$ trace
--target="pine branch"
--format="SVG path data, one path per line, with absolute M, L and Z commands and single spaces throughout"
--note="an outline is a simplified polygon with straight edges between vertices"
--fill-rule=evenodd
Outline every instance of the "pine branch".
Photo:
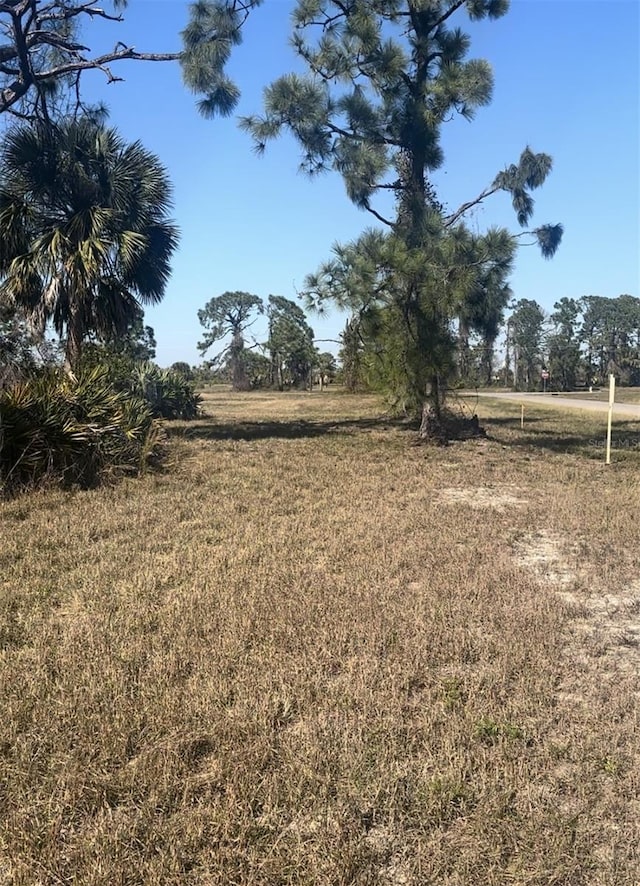
M 55 11 L 40 13 L 38 16 L 38 22 L 49 21 L 66 21 L 83 14 L 89 15 L 91 17 L 100 17 L 110 21 L 122 22 L 124 17 L 120 14 L 116 15 L 109 15 L 104 9 L 97 7 L 92 3 L 87 3 L 74 7 L 60 7 Z M 52 4 L 50 8 L 55 8 L 55 4 Z
M 394 227 L 394 223 L 390 221 L 384 217 L 371 207 L 367 201 L 364 205 L 364 208 L 369 212 L 377 219 L 384 224 L 390 227 Z
M 444 227 L 449 227 L 459 220 L 468 210 L 479 204 L 487 198 L 502 189 L 496 186 L 492 186 L 487 188 L 476 198 L 463 204 L 452 214 L 446 217 L 443 222 Z
M 431 26 L 429 31 L 435 31 L 445 22 L 461 7 L 465 4 L 466 0 L 456 0 Z
M 117 11 L 112 13 L 94 0 L 7 0 L 0 0 L 0 30 L 5 42 L 0 45 L 0 114 L 13 108 L 19 114 L 34 117 L 40 112 L 46 114 L 46 106 L 52 93 L 48 85 L 88 70 L 101 70 L 111 83 L 121 79 L 112 73 L 110 65 L 124 60 L 169 62 L 184 61 L 189 55 L 189 45 L 177 52 L 143 52 L 119 42 L 112 51 L 92 56 L 90 48 L 74 39 L 74 26 L 87 19 L 122 23 L 124 17 Z M 213 10 L 215 4 L 206 0 L 191 7 L 191 16 L 208 16 L 206 31 L 201 38 L 199 48 L 206 55 L 209 47 L 218 40 L 240 42 L 240 31 L 250 11 L 263 0 L 226 0 Z M 224 66 L 226 60 L 207 57 L 200 60 L 211 68 L 211 83 Z M 221 25 L 211 10 L 229 19 L 228 27 Z M 203 87 L 194 91 L 208 94 L 214 90 Z M 70 92 L 77 97 L 77 83 L 73 83 Z M 47 52 L 49 48 L 56 57 L 54 61 Z M 32 91 L 35 96 L 29 101 L 28 96 Z
M 178 52 L 172 53 L 150 53 L 138 52 L 132 47 L 125 47 L 120 50 L 105 54 L 95 59 L 84 59 L 49 69 L 36 75 L 36 80 L 44 80 L 88 69 L 103 69 L 109 64 L 116 61 L 127 60 L 152 61 L 175 61 L 181 58 L 182 53 Z

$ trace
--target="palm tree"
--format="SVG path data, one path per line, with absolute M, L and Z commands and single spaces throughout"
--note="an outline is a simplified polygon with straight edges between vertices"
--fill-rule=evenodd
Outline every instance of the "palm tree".
M 78 366 L 84 339 L 90 333 L 107 338 L 124 334 L 140 312 L 140 306 L 160 302 L 170 275 L 170 260 L 178 242 L 178 230 L 166 214 L 171 206 L 171 187 L 166 171 L 158 159 L 138 142 L 128 144 L 114 131 L 85 118 L 47 125 L 19 126 L 7 133 L 0 154 L 0 300 L 20 307 L 41 333 L 50 320 L 59 336 L 66 336 L 66 368 L 71 372 Z

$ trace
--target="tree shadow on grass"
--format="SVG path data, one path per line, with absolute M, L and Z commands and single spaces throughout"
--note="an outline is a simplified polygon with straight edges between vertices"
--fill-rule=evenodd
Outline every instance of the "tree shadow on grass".
M 230 419 L 225 421 L 205 417 L 192 423 L 172 423 L 165 426 L 167 435 L 171 438 L 219 441 L 254 441 L 270 439 L 311 439 L 336 435 L 355 434 L 359 432 L 400 430 L 416 435 L 417 424 L 400 419 L 381 416 L 376 418 L 309 420 L 300 419 L 251 421 Z M 586 428 L 583 433 L 576 433 L 574 428 L 567 430 L 549 428 L 549 415 L 536 417 L 529 415 L 525 423 L 525 431 L 520 431 L 519 416 L 487 418 L 482 421 L 488 434 L 485 439 L 499 444 L 530 450 L 543 450 L 558 453 L 575 454 L 594 459 L 604 458 L 606 428 Z M 640 423 L 632 420 L 615 424 L 612 434 L 612 451 L 632 452 L 640 457 Z M 506 439 L 498 429 L 510 429 L 515 432 Z M 492 428 L 499 433 L 493 434 Z
M 488 439 L 515 447 L 530 449 L 546 450 L 557 453 L 577 454 L 595 459 L 603 458 L 606 445 L 606 417 L 600 428 L 596 427 L 586 428 L 583 433 L 576 433 L 575 428 L 565 431 L 548 427 L 549 416 L 534 417 L 530 415 L 525 421 L 525 430 L 520 430 L 520 420 L 518 416 L 491 418 L 486 420 Z M 631 420 L 614 423 L 611 444 L 612 452 L 621 451 L 634 453 L 640 456 L 640 422 Z M 516 432 L 508 441 L 491 434 L 491 427 L 510 428 Z
M 324 421 L 310 421 L 298 419 L 270 421 L 221 421 L 202 419 L 193 424 L 167 425 L 165 429 L 169 437 L 178 437 L 183 439 L 252 441 L 266 439 L 302 439 L 371 430 L 414 430 L 415 426 L 399 419 L 381 417 L 370 419 L 336 419 Z

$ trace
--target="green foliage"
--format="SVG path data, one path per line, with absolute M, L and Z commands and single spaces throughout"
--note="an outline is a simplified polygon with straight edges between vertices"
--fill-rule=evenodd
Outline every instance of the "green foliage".
M 170 370 L 181 375 L 189 381 L 193 381 L 195 377 L 193 371 L 188 363 L 184 361 L 178 361 L 171 364 Z
M 501 723 L 489 717 L 485 717 L 478 722 L 475 729 L 475 735 L 480 739 L 487 744 L 493 744 L 505 739 L 513 741 L 525 739 L 524 732 L 521 727 L 510 723 Z
M 233 388 L 237 390 L 248 390 L 250 386 L 246 368 L 244 333 L 264 310 L 261 298 L 246 292 L 236 291 L 228 291 L 219 296 L 212 298 L 198 313 L 199 322 L 205 327 L 205 334 L 202 341 L 198 344 L 198 348 L 203 354 L 215 343 L 219 342 L 229 335 L 231 339 L 230 344 L 217 355 L 214 362 L 220 364 L 228 357 Z
M 268 357 L 254 350 L 245 349 L 243 354 L 244 370 L 249 386 L 251 390 L 269 387 L 271 384 L 271 362 Z
M 0 307 L 0 389 L 16 383 L 33 373 L 39 366 L 56 365 L 59 361 L 58 351 L 53 342 L 42 340 L 34 335 L 19 312 L 12 308 Z
M 101 70 L 110 82 L 121 79 L 110 68 L 121 61 L 179 61 L 186 85 L 200 97 L 198 107 L 204 116 L 230 113 L 238 100 L 239 90 L 224 72 L 232 47 L 241 42 L 241 28 L 250 10 L 262 0 L 198 0 L 189 6 L 189 22 L 182 34 L 182 47 L 180 51 L 157 53 L 150 47 L 137 48 L 127 44 L 126 30 L 112 48 L 106 48 L 97 37 L 93 52 L 87 40 L 95 37 L 100 19 L 121 22 L 127 4 L 126 0 L 116 0 L 104 7 L 78 0 L 33 0 L 29 4 L 0 3 L 0 30 L 3 40 L 0 50 L 0 112 L 11 111 L 25 119 L 55 119 L 61 115 L 83 111 L 100 120 L 104 115 L 104 106 L 88 107 L 81 99 L 81 76 L 85 70 Z M 110 13 L 109 5 L 115 8 L 117 15 Z
M 0 300 L 19 306 L 41 332 L 50 320 L 59 336 L 66 336 L 66 358 L 69 368 L 78 368 L 83 341 L 90 333 L 105 342 L 127 334 L 140 314 L 140 305 L 160 302 L 170 273 L 170 260 L 177 243 L 177 230 L 166 215 L 171 204 L 171 189 L 167 174 L 157 158 L 137 142 L 127 145 L 114 129 L 105 129 L 88 119 L 62 121 L 59 125 L 18 126 L 7 133 L 0 155 L 0 226 L 4 233 L 0 245 Z
M 489 230 L 484 236 L 473 235 L 460 224 L 453 230 L 443 230 L 441 221 L 435 213 L 429 222 L 433 233 L 420 250 L 411 248 L 400 235 L 369 231 L 353 243 L 334 247 L 334 257 L 306 280 L 306 298 L 313 307 L 321 307 L 329 299 L 353 316 L 344 334 L 342 358 L 352 386 L 365 383 L 386 392 L 396 408 L 411 415 L 420 413 L 426 391 L 434 378 L 446 381 L 453 376 L 456 363 L 456 341 L 451 329 L 455 318 L 464 319 L 468 335 L 471 330 L 485 333 L 493 341 L 497 335 L 500 320 L 509 291 L 504 279 L 510 268 L 515 247 L 512 238 L 504 231 Z
M 152 327 L 143 325 L 143 317 L 141 311 L 124 337 L 101 343 L 93 342 L 84 347 L 81 365 L 86 369 L 101 367 L 115 388 L 145 401 L 154 417 L 170 419 L 194 419 L 199 413 L 200 398 L 195 392 L 195 377 L 187 363 L 177 363 L 167 370 L 161 370 L 152 361 L 155 351 L 155 339 Z
M 507 361 L 510 370 L 512 358 L 515 366 L 515 383 L 518 388 L 540 388 L 540 368 L 548 368 L 550 375 L 548 387 L 557 390 L 571 390 L 581 385 L 605 384 L 609 373 L 613 373 L 620 385 L 640 385 L 640 299 L 625 294 L 615 298 L 588 295 L 578 300 L 565 297 L 557 301 L 547 323 L 540 305 L 531 300 L 522 300 L 515 305 L 515 311 L 507 323 Z
M 597 296 L 586 296 L 580 301 L 583 315 L 580 336 L 586 351 L 587 372 L 590 380 L 596 383 L 604 383 L 609 372 L 615 373 L 623 384 L 640 384 L 640 299 L 624 294 L 614 299 Z
M 192 368 L 193 374 L 193 380 L 196 387 L 200 387 L 217 383 L 221 383 L 227 381 L 220 369 L 213 365 L 208 361 L 203 361 L 201 364 Z
M 332 353 L 328 352 L 317 352 L 315 356 L 314 369 L 319 376 L 330 381 L 333 381 L 338 370 L 336 359 Z
M 101 369 L 115 389 L 144 401 L 154 417 L 170 419 L 178 418 L 187 420 L 195 418 L 199 413 L 200 396 L 195 393 L 196 380 L 188 364 L 176 364 L 168 370 L 161 370 L 150 360 L 141 359 L 141 355 L 150 351 L 144 344 L 150 340 L 154 342 L 151 327 L 144 327 L 142 342 L 133 332 L 130 338 L 117 343 L 101 344 L 91 344 L 85 347 L 81 364 L 84 370 Z
M 449 710 L 454 710 L 467 702 L 467 694 L 461 681 L 457 678 L 451 678 L 443 682 L 444 701 L 445 707 Z
M 504 317 L 504 311 L 512 295 L 512 291 L 507 281 L 512 269 L 516 248 L 515 241 L 505 229 L 490 228 L 482 237 L 469 235 L 468 250 L 468 261 L 476 268 L 461 293 L 461 301 L 456 311 L 458 323 L 458 350 L 457 357 L 459 378 L 462 384 L 491 384 L 492 378 L 494 346 Z M 470 343 L 475 335 L 475 344 Z
M 242 361 L 242 372 L 247 391 L 272 387 L 272 363 L 270 358 L 254 349 L 243 348 L 241 357 Z M 196 371 L 195 375 L 198 384 L 209 384 L 214 383 L 233 384 L 234 368 L 232 364 L 232 352 L 228 349 L 224 361 L 213 361 L 213 364 L 206 363 Z
M 133 373 L 135 367 L 142 363 L 154 361 L 156 350 L 156 343 L 154 331 L 150 326 L 144 324 L 143 311 L 139 310 L 135 318 L 125 333 L 119 337 L 112 336 L 105 341 L 96 340 L 95 336 L 83 346 L 81 365 L 84 369 L 102 365 L 108 367 L 110 377 L 115 381 L 119 379 L 125 379 Z
M 229 60 L 232 48 L 241 42 L 241 28 L 248 11 L 261 4 L 262 0 L 243 0 L 239 3 L 222 0 L 198 0 L 190 6 L 190 21 L 182 33 L 184 50 L 180 58 L 184 82 L 193 92 L 202 96 L 198 103 L 199 110 L 204 117 L 209 118 L 219 114 L 226 117 L 233 112 L 239 98 L 239 91 L 236 85 L 225 73 L 225 66 Z
M 133 396 L 144 400 L 155 418 L 192 420 L 198 416 L 201 398 L 195 391 L 195 383 L 179 371 L 172 369 L 161 369 L 151 362 L 136 366 L 128 383 Z
M 341 379 L 347 391 L 354 393 L 364 386 L 363 365 L 363 355 L 364 343 L 360 331 L 360 324 L 358 318 L 353 317 L 346 322 L 345 327 L 341 335 L 341 347 L 339 353 L 339 359 L 341 366 Z
M 575 300 L 566 297 L 555 303 L 550 319 L 553 326 L 553 332 L 548 338 L 548 366 L 553 387 L 563 391 L 571 391 L 576 387 L 581 360 L 580 343 L 578 337 L 578 318 L 580 314 L 580 304 Z
M 437 169 L 443 160 L 438 131 L 440 124 L 453 112 L 471 116 L 476 108 L 488 103 L 492 92 L 492 75 L 486 62 L 463 61 L 469 45 L 467 36 L 445 26 L 451 13 L 443 0 L 425 5 L 414 2 L 360 3 L 346 6 L 333 0 L 311 3 L 302 0 L 294 11 L 293 46 L 308 67 L 309 75 L 286 74 L 265 90 L 265 115 L 244 119 L 244 125 L 261 145 L 287 128 L 294 134 L 302 148 L 302 167 L 312 173 L 333 167 L 344 176 L 348 194 L 355 203 L 365 209 L 393 162 L 397 150 L 419 151 L 427 169 Z M 503 13 L 495 5 L 479 3 L 474 17 L 496 16 Z M 339 88 L 332 90 L 330 83 L 337 83 Z
M 250 293 L 238 291 L 227 291 L 221 295 L 213 298 L 198 313 L 198 318 L 205 331 L 203 339 L 198 345 L 199 350 L 204 353 L 214 344 L 218 342 L 228 335 L 235 336 L 240 335 L 256 321 L 257 315 L 263 313 L 263 306 L 260 298 Z
M 308 323 L 304 312 L 295 302 L 280 296 L 270 295 L 268 302 L 269 334 L 267 345 L 271 358 L 272 383 L 282 390 L 285 385 L 299 387 L 306 385 L 312 370 L 317 362 L 317 352 L 313 343 L 314 333 Z
M 481 236 L 472 234 L 462 223 L 467 212 L 491 195 L 502 190 L 510 195 L 519 226 L 529 225 L 534 207 L 532 192 L 543 184 L 553 166 L 550 156 L 527 149 L 478 196 L 447 215 L 428 177 L 443 165 L 444 156 L 440 142 L 442 125 L 457 115 L 469 119 L 492 99 L 493 77 L 488 62 L 467 58 L 470 39 L 452 21 L 464 9 L 471 20 L 500 17 L 509 7 L 503 0 L 469 0 L 465 3 L 412 0 L 345 4 L 336 0 L 299 0 L 294 12 L 293 46 L 306 66 L 307 74 L 292 73 L 279 78 L 265 90 L 263 115 L 246 118 L 241 123 L 253 136 L 259 150 L 285 130 L 292 133 L 301 147 L 301 167 L 311 175 L 331 169 L 341 173 L 350 200 L 389 228 L 389 233 L 369 232 L 354 243 L 334 248 L 335 258 L 305 282 L 309 301 L 317 307 L 329 300 L 350 311 L 364 344 L 361 366 L 407 412 L 420 414 L 428 403 L 438 424 L 446 388 L 456 369 L 456 342 L 451 330 L 458 319 L 462 338 L 473 331 L 485 338 L 490 353 L 509 294 L 507 279 L 518 240 L 507 230 L 492 230 Z M 556 251 L 562 235 L 561 225 L 545 225 L 527 232 L 547 259 Z M 385 217 L 373 204 L 378 194 L 395 195 L 396 218 Z M 484 368 L 491 373 L 490 356 Z
M 513 313 L 510 318 L 510 328 L 514 359 L 514 383 L 517 390 L 534 390 L 539 388 L 541 373 L 545 363 L 544 353 L 545 335 L 545 315 L 541 308 L 534 300 L 522 299 L 515 304 Z
M 262 300 L 256 295 L 234 290 L 212 299 L 198 313 L 199 320 L 205 328 L 205 334 L 198 347 L 204 354 L 214 343 L 227 341 L 226 345 L 211 362 L 210 366 L 217 367 L 222 380 L 230 381 L 235 390 L 249 390 L 270 385 L 281 388 L 307 384 L 313 370 L 319 367 L 319 356 L 314 344 L 314 334 L 301 307 L 289 299 L 275 295 L 269 296 L 266 310 L 268 321 L 268 340 L 263 343 L 256 343 L 250 347 L 245 347 L 245 333 L 265 311 Z M 255 347 L 268 351 L 269 357 L 255 351 Z
M 145 402 L 113 388 L 105 368 L 99 367 L 71 378 L 60 371 L 46 371 L 0 393 L 0 479 L 3 494 L 10 495 L 21 489 L 48 482 L 69 486 L 89 487 L 110 476 L 126 473 L 138 473 L 159 453 L 159 431 Z

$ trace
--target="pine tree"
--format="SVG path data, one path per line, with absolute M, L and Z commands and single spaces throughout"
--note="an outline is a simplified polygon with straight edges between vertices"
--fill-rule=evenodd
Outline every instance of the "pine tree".
M 308 384 L 317 353 L 313 343 L 314 333 L 307 321 L 306 316 L 301 307 L 294 302 L 281 296 L 270 295 L 268 301 L 269 337 L 266 345 L 271 356 L 271 364 L 272 384 L 282 390 L 286 381 L 295 387 L 302 387 Z
M 554 312 L 550 315 L 550 320 L 553 326 L 553 331 L 548 340 L 549 362 L 549 368 L 551 384 L 563 391 L 572 391 L 576 386 L 581 357 L 578 336 L 578 319 L 580 315 L 580 303 L 574 299 L 564 297 L 554 304 Z
M 388 0 L 383 4 L 367 0 L 299 0 L 294 12 L 293 44 L 308 73 L 284 75 L 265 89 L 265 114 L 244 119 L 243 126 L 252 134 L 259 150 L 283 131 L 291 132 L 302 149 L 301 167 L 312 176 L 331 168 L 343 176 L 348 197 L 359 207 L 373 215 L 389 232 L 373 244 L 383 254 L 371 256 L 372 235 L 368 235 L 333 261 L 362 294 L 360 313 L 367 300 L 365 278 L 374 278 L 382 287 L 383 311 L 404 371 L 405 399 L 411 409 L 423 414 L 422 433 L 440 425 L 446 385 L 453 368 L 455 344 L 450 325 L 466 292 L 478 283 L 478 266 L 470 254 L 472 237 L 462 222 L 470 209 L 498 191 L 508 191 L 520 226 L 527 227 L 535 207 L 531 192 L 543 184 L 553 165 L 550 156 L 524 149 L 518 162 L 504 169 L 479 195 L 448 214 L 438 201 L 430 177 L 445 162 L 440 142 L 442 125 L 457 114 L 471 120 L 477 109 L 489 103 L 493 86 L 490 66 L 483 60 L 466 60 L 470 39 L 453 21 L 464 10 L 471 20 L 500 18 L 508 9 L 508 0 Z M 321 272 L 308 285 L 312 298 L 355 302 L 353 290 L 340 294 L 336 282 Z M 562 235 L 561 225 L 546 225 L 529 232 L 546 257 L 553 256 Z M 390 214 L 375 202 L 381 194 L 395 195 L 395 212 Z

